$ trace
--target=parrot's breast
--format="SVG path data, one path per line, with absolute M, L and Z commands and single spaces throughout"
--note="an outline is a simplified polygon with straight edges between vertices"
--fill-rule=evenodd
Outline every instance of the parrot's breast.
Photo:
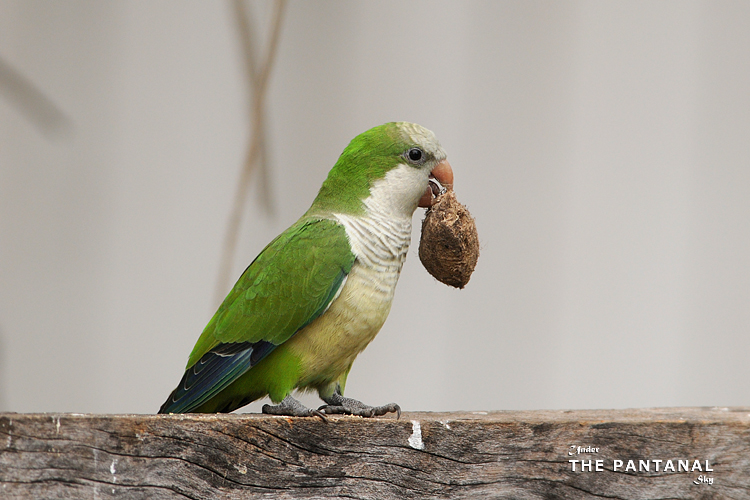
M 336 218 L 345 226 L 356 259 L 338 296 L 332 302 L 328 310 L 288 341 L 288 349 L 300 359 L 302 375 L 299 387 L 317 387 L 331 383 L 348 370 L 355 358 L 373 339 L 384 323 L 389 313 L 399 275 L 408 251 L 411 235 L 411 219 L 381 220 L 369 217 L 351 217 L 340 215 Z

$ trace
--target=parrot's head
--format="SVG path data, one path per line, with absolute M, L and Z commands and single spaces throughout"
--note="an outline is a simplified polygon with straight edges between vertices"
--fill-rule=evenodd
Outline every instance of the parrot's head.
M 417 207 L 430 207 L 442 188 L 451 188 L 453 183 L 453 173 L 444 151 L 431 131 L 417 124 L 405 122 L 392 122 L 371 129 L 355 137 L 344 150 L 323 184 L 312 208 L 316 211 L 325 211 L 354 214 L 365 214 L 368 209 L 399 217 L 411 217 Z

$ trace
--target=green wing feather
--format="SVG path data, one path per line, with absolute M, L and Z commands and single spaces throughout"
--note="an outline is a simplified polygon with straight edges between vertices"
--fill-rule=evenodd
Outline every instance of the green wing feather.
M 321 218 L 302 218 L 270 243 L 246 269 L 204 330 L 191 353 L 187 367 L 193 366 L 201 357 L 219 344 L 230 343 L 266 341 L 276 345 L 280 345 L 326 310 L 338 292 L 355 259 L 343 226 L 333 220 Z

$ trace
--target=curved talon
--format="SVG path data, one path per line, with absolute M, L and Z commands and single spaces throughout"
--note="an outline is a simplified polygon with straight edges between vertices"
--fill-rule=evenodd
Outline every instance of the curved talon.
M 329 421 L 325 414 L 321 412 L 318 410 L 310 409 L 311 415 L 309 416 L 316 416 L 322 419 L 323 422 L 327 424 L 329 423 Z
M 375 415 L 380 416 L 395 412 L 397 415 L 397 420 L 400 419 L 401 413 L 401 409 L 399 405 L 395 403 L 392 403 L 375 408 Z
M 345 407 L 341 406 L 326 405 L 322 405 L 316 410 L 325 414 L 348 414 L 349 412 Z
M 401 407 L 395 403 L 390 403 L 392 404 L 388 405 L 391 409 L 390 413 L 396 412 L 396 420 L 400 420 L 401 418 Z

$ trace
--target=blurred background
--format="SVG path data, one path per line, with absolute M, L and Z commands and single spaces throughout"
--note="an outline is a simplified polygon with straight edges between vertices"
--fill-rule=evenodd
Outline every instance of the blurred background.
M 375 341 L 359 357 L 348 379 L 347 394 L 375 405 L 396 400 L 406 410 L 475 410 L 750 405 L 750 3 L 742 1 L 599 2 L 595 1 L 296 1 L 286 4 L 265 99 L 265 177 L 254 171 L 231 269 L 232 283 L 261 249 L 306 210 L 340 152 L 357 133 L 394 119 L 418 122 L 436 132 L 455 170 L 457 196 L 477 218 L 482 254 L 470 283 L 460 292 L 436 281 L 420 266 L 416 246 L 422 209 L 416 214 L 413 241 L 389 319 Z M 180 379 L 189 352 L 217 306 L 216 290 L 228 219 L 253 127 L 252 104 L 235 4 L 228 2 L 0 1 L 0 411 L 154 413 Z M 255 34 L 257 56 L 266 52 L 275 10 L 270 0 L 244 3 Z M 264 400 L 244 409 L 257 412 Z

